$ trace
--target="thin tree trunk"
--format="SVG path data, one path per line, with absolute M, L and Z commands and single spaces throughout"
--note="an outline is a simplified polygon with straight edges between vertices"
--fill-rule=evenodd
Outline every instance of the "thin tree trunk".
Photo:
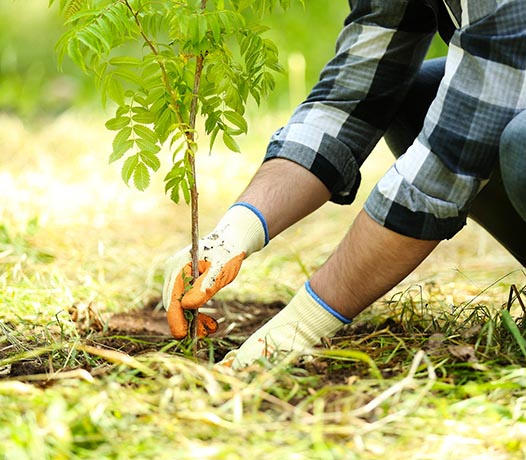
M 187 154 L 189 154 L 189 163 L 191 168 L 192 180 L 190 189 L 191 201 L 191 247 L 192 269 L 192 282 L 199 277 L 199 269 L 198 265 L 199 257 L 199 222 L 198 199 L 198 193 L 196 175 L 195 152 L 193 149 L 189 149 Z M 195 144 L 195 135 L 196 117 L 198 109 L 198 97 L 204 60 L 203 54 L 196 57 L 196 64 L 194 78 L 193 94 L 189 120 L 190 130 L 187 136 L 193 146 Z M 198 341 L 197 328 L 199 310 L 197 309 L 192 312 L 192 318 L 190 326 L 190 333 L 193 343 L 193 354 L 195 359 L 197 353 L 197 339 Z M 206 8 L 207 0 L 201 0 L 201 9 L 203 12 Z
M 199 256 L 198 252 L 199 248 L 199 222 L 198 195 L 196 175 L 195 153 L 192 149 L 188 149 L 187 153 L 191 169 L 192 179 L 190 190 L 191 200 L 191 247 L 192 269 L 192 282 L 199 277 L 199 268 L 198 266 Z M 195 134 L 195 124 L 198 106 L 198 94 L 203 66 L 204 57 L 200 55 L 196 57 L 196 67 L 194 77 L 193 95 L 189 120 L 190 130 L 187 137 L 194 146 Z M 197 351 L 197 327 L 198 309 L 193 312 L 190 328 L 190 335 L 194 342 L 193 349 L 194 358 Z
M 199 269 L 198 265 L 199 257 L 198 253 L 199 235 L 199 225 L 198 194 L 196 176 L 195 153 L 196 155 L 195 130 L 199 99 L 198 97 L 204 60 L 203 54 L 196 56 L 196 64 L 194 77 L 193 94 L 189 117 L 189 126 L 186 132 L 187 146 L 186 153 L 188 161 L 190 165 L 192 180 L 190 186 L 191 216 L 191 241 L 192 277 L 191 283 L 199 277 Z M 123 1 L 132 14 L 143 38 L 154 54 L 158 56 L 159 52 L 155 45 L 146 35 L 138 17 L 138 13 L 133 10 L 128 0 Z M 193 341 L 193 353 L 195 358 L 197 351 L 197 326 L 198 310 L 188 311 L 191 313 L 190 328 L 190 336 Z M 171 96 L 174 107 L 178 106 L 173 89 L 170 84 L 166 68 L 160 60 L 159 63 L 164 84 Z M 173 110 L 180 123 L 182 124 L 182 117 L 178 110 Z M 206 10 L 207 0 L 201 0 L 201 11 Z

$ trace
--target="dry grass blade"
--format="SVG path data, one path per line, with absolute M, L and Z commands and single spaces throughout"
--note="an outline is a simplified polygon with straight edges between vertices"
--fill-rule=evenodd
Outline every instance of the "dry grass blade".
M 133 368 L 141 372 L 145 375 L 151 377 L 155 376 L 156 374 L 152 369 L 129 355 L 115 350 L 103 349 L 88 345 L 82 344 L 78 344 L 74 346 L 77 350 L 85 352 L 92 355 L 98 356 L 114 364 L 123 365 Z
M 390 398 L 399 393 L 414 386 L 414 377 L 423 360 L 428 361 L 428 370 L 429 380 L 432 384 L 436 379 L 436 375 L 426 356 L 424 351 L 419 350 L 416 354 L 411 364 L 411 367 L 407 376 L 403 379 L 390 387 L 377 397 L 362 407 L 351 412 L 351 415 L 358 417 L 363 416 L 371 412 L 384 403 Z
M 515 284 L 512 284 L 510 288 L 510 292 L 507 306 L 508 312 L 510 309 L 514 299 L 513 297 L 513 293 L 515 294 L 515 298 L 519 303 L 521 307 L 524 316 L 525 314 L 526 316 L 526 307 L 523 302 L 521 295 L 521 291 L 518 290 Z
M 20 376 L 17 377 L 17 380 L 29 382 L 47 382 L 60 380 L 71 379 L 78 379 L 83 380 L 87 382 L 94 382 L 94 378 L 87 370 L 83 369 L 76 369 L 74 370 L 57 372 L 42 374 L 36 374 Z
M 20 361 L 34 359 L 47 354 L 56 350 L 56 347 L 52 346 L 44 346 L 42 347 L 34 348 L 23 352 L 12 355 L 0 360 L 0 368 Z
M 345 360 L 356 361 L 360 361 L 365 363 L 369 366 L 372 376 L 378 380 L 382 380 L 383 378 L 381 373 L 373 359 L 366 353 L 358 350 L 327 349 L 328 350 L 317 350 L 313 353 L 315 357 L 316 356 Z

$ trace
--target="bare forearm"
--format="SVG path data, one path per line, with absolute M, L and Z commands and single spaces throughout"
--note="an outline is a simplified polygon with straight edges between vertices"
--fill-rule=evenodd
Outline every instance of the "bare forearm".
M 396 233 L 378 224 L 362 210 L 346 236 L 328 260 L 312 277 L 311 284 L 315 292 L 333 308 L 348 318 L 352 318 L 400 282 L 429 255 L 439 242 L 414 239 Z
M 330 306 L 348 318 L 355 316 L 401 281 L 430 254 L 439 242 L 415 239 L 398 234 L 378 224 L 362 210 L 346 236 L 328 260 L 312 277 L 311 284 L 315 292 Z M 329 200 L 330 192 L 320 180 L 309 171 L 293 162 L 283 159 L 273 159 L 263 164 L 239 199 L 255 206 L 264 216 L 268 226 L 270 239 L 315 210 Z
M 293 162 L 283 159 L 274 159 L 266 162 L 262 165 L 246 189 L 237 200 L 249 203 L 257 208 L 263 215 L 268 226 L 270 239 L 275 236 L 315 210 L 329 200 L 330 192 L 318 178 L 305 168 Z

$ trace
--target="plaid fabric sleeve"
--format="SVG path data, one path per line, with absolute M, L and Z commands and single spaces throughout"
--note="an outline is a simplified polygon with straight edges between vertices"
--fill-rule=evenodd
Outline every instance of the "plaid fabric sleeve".
M 366 202 L 365 209 L 377 222 L 399 233 L 416 238 L 438 240 L 452 237 L 465 223 L 470 204 L 477 193 L 487 181 L 498 158 L 499 139 L 504 128 L 516 114 L 526 108 L 526 8 L 523 0 L 464 0 L 462 4 L 461 24 L 451 40 L 446 63 L 446 72 L 439 88 L 439 92 L 428 113 L 422 131 L 412 146 L 393 166 L 379 182 Z
M 276 132 L 269 143 L 265 159 L 285 158 L 304 166 L 317 176 L 332 193 L 332 201 L 340 203 L 352 203 L 360 181 L 359 168 L 385 131 L 395 113 L 424 57 L 436 28 L 434 15 L 422 0 L 350 0 L 352 10 L 338 39 L 335 57 L 323 69 L 319 81 L 306 100 L 296 109 L 287 125 Z

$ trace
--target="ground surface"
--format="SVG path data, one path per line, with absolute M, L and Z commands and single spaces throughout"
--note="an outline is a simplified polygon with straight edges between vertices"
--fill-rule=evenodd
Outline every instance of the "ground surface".
M 185 205 L 174 206 L 164 197 L 162 181 L 156 179 L 144 194 L 127 187 L 119 179 L 119 165 L 106 165 L 111 138 L 100 118 L 71 114 L 32 128 L 10 116 L 0 118 L 0 405 L 0 460 L 108 459 L 203 460 L 269 459 L 434 460 L 526 459 L 526 355 L 520 348 L 521 341 L 502 320 L 502 310 L 509 307 L 520 337 L 524 335 L 524 313 L 518 298 L 526 303 L 524 270 L 498 244 L 472 222 L 454 240 L 444 243 L 410 276 L 354 320 L 333 339 L 324 341 L 307 359 L 277 364 L 263 363 L 235 374 L 212 366 L 285 304 L 307 277 L 324 261 L 347 229 L 364 198 L 391 159 L 380 150 L 365 164 L 363 186 L 354 208 L 327 205 L 246 260 L 237 279 L 203 309 L 219 320 L 220 329 L 212 338 L 200 342 L 197 363 L 191 356 L 191 345 L 171 339 L 160 303 L 165 258 L 188 243 L 188 211 Z M 210 230 L 249 179 L 260 162 L 261 147 L 279 121 L 273 117 L 260 119 L 249 144 L 242 144 L 244 155 L 220 154 L 200 157 L 202 234 Z M 518 290 L 510 299 L 512 285 Z
M 154 299 L 142 308 L 130 311 L 102 316 L 97 315 L 100 319 L 95 321 L 98 333 L 92 336 L 92 341 L 112 347 L 133 355 L 146 352 L 157 351 L 168 342 L 173 340 L 166 320 L 165 310 L 160 304 L 160 299 Z M 252 302 L 248 303 L 233 300 L 227 301 L 219 301 L 211 300 L 202 311 L 214 316 L 219 321 L 219 327 L 217 332 L 210 336 L 214 343 L 213 354 L 213 362 L 219 362 L 226 353 L 240 345 L 249 335 L 273 316 L 285 305 L 281 301 L 270 304 Z M 208 359 L 207 342 L 199 345 L 199 358 Z M 85 326 L 79 323 L 79 328 L 85 332 Z

